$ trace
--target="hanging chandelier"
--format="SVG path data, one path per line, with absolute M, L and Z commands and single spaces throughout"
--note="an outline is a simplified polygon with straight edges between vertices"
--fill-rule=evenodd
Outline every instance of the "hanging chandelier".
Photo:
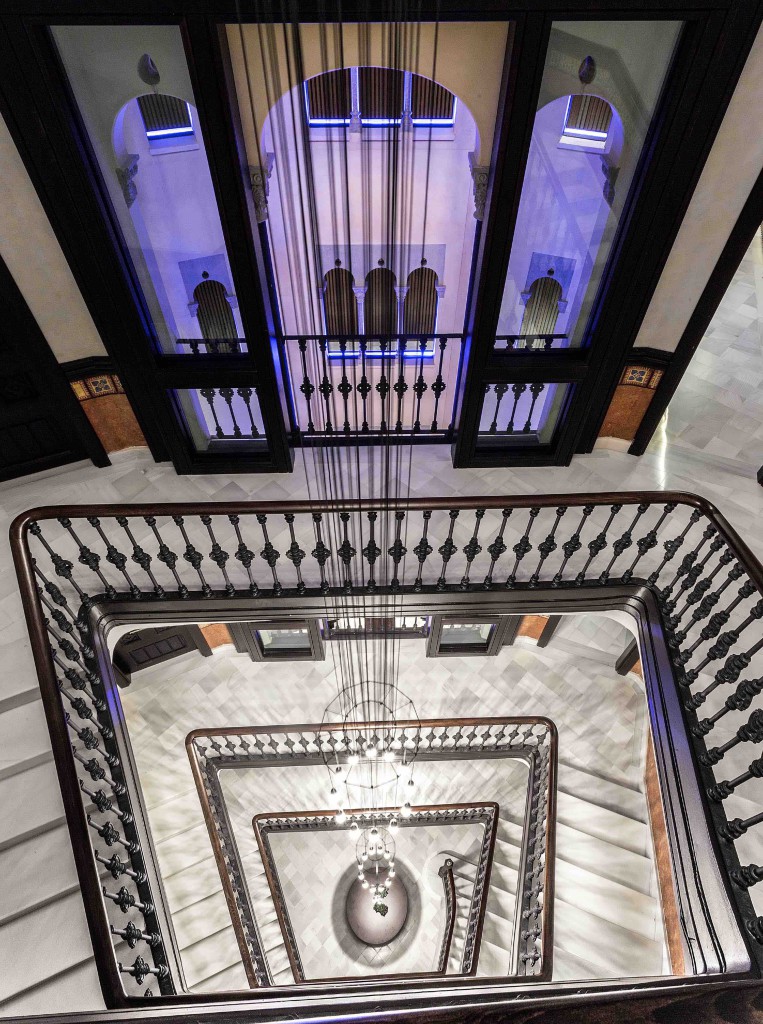
M 413 701 L 394 684 L 360 680 L 342 688 L 324 710 L 319 739 L 322 757 L 328 773 L 330 805 L 336 809 L 336 823 L 343 826 L 348 820 L 348 809 L 355 816 L 387 821 L 391 832 L 397 829 L 397 816 L 410 817 L 412 798 L 416 788 L 413 770 L 419 747 L 420 721 Z M 349 828 L 353 836 L 361 830 L 358 821 L 352 821 Z

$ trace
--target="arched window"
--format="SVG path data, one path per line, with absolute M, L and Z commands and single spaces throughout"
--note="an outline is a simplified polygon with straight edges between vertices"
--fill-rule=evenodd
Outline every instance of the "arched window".
M 411 334 L 434 334 L 436 320 L 437 306 L 437 276 L 432 269 L 422 266 L 411 272 L 407 280 L 408 290 L 406 294 L 404 305 L 404 332 Z
M 206 340 L 219 342 L 228 340 L 237 341 L 237 330 L 231 307 L 228 301 L 226 287 L 219 281 L 205 278 L 193 291 L 194 301 L 198 304 L 197 315 L 202 337 Z M 234 346 L 226 345 L 215 345 L 214 352 L 230 352 Z
M 357 304 L 353 289 L 354 280 L 350 271 L 342 268 L 336 268 L 329 271 L 324 277 L 324 304 L 326 327 L 326 332 L 329 336 L 336 335 L 354 335 L 358 333 Z
M 520 335 L 536 335 L 553 334 L 559 312 L 559 302 L 562 297 L 562 288 L 558 281 L 549 275 L 535 280 L 531 285 L 520 329 Z
M 395 288 L 395 276 L 388 268 L 378 267 L 370 271 L 366 278 L 365 313 L 365 335 L 388 335 L 397 333 L 397 308 Z

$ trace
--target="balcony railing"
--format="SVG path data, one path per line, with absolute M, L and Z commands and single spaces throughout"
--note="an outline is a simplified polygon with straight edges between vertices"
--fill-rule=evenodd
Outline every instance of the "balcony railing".
M 452 334 L 426 335 L 346 336 L 289 336 L 284 339 L 300 430 L 303 438 L 324 438 L 335 444 L 347 440 L 353 443 L 382 435 L 393 440 L 451 441 L 454 433 L 456 384 L 463 351 L 463 336 Z
M 417 499 L 401 504 L 373 500 L 342 505 L 312 502 L 52 507 L 23 513 L 11 528 L 12 545 L 94 948 L 108 1005 L 130 1005 L 148 989 L 172 1001 L 203 1000 L 205 996 L 182 994 L 182 971 L 138 792 L 121 735 L 122 725 L 103 635 L 104 623 L 163 615 L 171 621 L 224 621 L 285 608 L 321 607 L 333 599 L 373 614 L 380 595 L 394 594 L 408 614 L 423 614 L 440 602 L 525 611 L 623 608 L 638 616 L 644 672 L 683 934 L 697 986 L 722 973 L 726 986 L 758 976 L 763 964 L 763 923 L 750 896 L 763 877 L 748 840 L 763 829 L 763 804 L 758 793 L 763 735 L 763 568 L 719 512 L 699 497 L 678 493 L 614 493 L 491 498 Z M 482 979 L 451 979 L 449 1001 L 478 998 Z M 334 994 L 333 1010 L 358 1008 L 350 992 Z M 310 985 L 293 997 L 295 1012 L 304 1012 Z M 668 988 L 682 979 L 664 979 L 650 988 Z M 488 984 L 491 999 L 497 999 L 494 978 Z

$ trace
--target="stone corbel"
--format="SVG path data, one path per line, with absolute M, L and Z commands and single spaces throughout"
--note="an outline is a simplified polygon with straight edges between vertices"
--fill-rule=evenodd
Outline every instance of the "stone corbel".
M 132 205 L 137 197 L 137 187 L 134 181 L 138 171 L 139 154 L 128 154 L 123 163 L 115 168 L 116 176 L 128 209 Z
M 254 202 L 255 216 L 257 223 L 264 223 L 268 217 L 268 210 L 269 182 L 274 162 L 274 153 L 266 154 L 265 166 L 249 166 L 250 183 Z
M 474 215 L 475 219 L 480 220 L 484 219 L 489 178 L 490 166 L 475 165 L 470 154 L 470 169 L 473 183 L 474 205 Z

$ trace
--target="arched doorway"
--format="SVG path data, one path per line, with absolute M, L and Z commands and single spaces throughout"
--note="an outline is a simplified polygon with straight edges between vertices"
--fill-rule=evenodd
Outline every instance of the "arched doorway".
M 429 335 L 434 333 L 437 316 L 437 275 L 432 269 L 423 266 L 416 269 L 409 274 L 407 281 L 408 290 L 405 297 L 403 325 L 404 333 L 410 334 Z
M 559 303 L 562 298 L 562 287 L 554 277 L 547 275 L 532 282 L 520 327 L 520 335 L 548 335 L 554 333 L 559 313 Z
M 370 271 L 366 277 L 365 312 L 365 334 L 370 335 L 389 335 L 397 333 L 397 302 L 395 288 L 395 275 L 387 267 L 378 267 Z

